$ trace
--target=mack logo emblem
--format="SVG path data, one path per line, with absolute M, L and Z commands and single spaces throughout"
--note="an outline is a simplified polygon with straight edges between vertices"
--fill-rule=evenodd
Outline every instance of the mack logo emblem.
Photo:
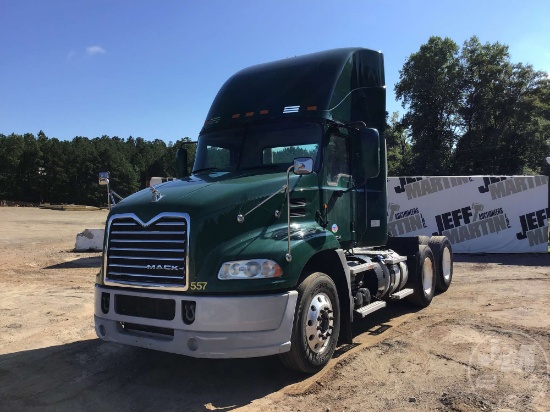
M 183 268 L 175 265 L 156 265 L 152 264 L 154 265 L 147 265 L 146 269 L 147 268 L 149 270 L 171 270 L 169 271 L 176 270 L 183 270 Z

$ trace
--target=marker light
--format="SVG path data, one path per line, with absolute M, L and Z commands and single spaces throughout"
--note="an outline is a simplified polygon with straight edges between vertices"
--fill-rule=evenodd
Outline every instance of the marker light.
M 280 277 L 283 273 L 279 265 L 275 261 L 264 259 L 253 259 L 249 260 L 235 261 L 226 262 L 222 265 L 218 273 L 218 278 L 222 280 L 241 279 L 256 279 Z

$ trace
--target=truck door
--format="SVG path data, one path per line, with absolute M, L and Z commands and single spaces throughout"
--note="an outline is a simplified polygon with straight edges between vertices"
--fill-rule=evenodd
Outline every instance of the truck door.
M 353 191 L 349 190 L 352 186 L 352 181 L 350 161 L 351 157 L 349 139 L 344 133 L 335 130 L 329 134 L 329 140 L 325 150 L 324 159 L 324 206 L 327 219 L 327 229 L 332 231 L 339 240 L 344 249 L 352 246 L 352 233 L 351 226 L 353 219 L 353 200 L 352 195 Z

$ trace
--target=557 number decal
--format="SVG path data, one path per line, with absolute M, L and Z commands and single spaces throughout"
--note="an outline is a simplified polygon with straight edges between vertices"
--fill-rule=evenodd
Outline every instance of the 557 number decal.
M 207 285 L 207 282 L 191 282 L 190 285 L 190 290 L 199 291 L 205 290 Z

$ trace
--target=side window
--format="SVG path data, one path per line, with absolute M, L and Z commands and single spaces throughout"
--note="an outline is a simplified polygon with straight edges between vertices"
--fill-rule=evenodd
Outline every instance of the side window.
M 332 134 L 329 139 L 329 143 L 326 149 L 325 156 L 325 166 L 327 177 L 327 184 L 330 186 L 349 188 L 351 184 L 351 178 L 349 152 L 346 137 L 342 135 Z

